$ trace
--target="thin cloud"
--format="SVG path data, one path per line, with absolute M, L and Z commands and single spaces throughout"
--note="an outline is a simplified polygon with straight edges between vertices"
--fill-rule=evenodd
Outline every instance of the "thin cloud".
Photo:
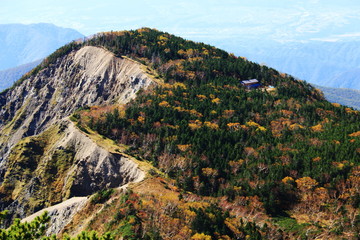
M 68 0 L 59 1 L 49 0 L 35 0 L 31 1 L 19 0 L 15 1 L 3 0 L 4 4 L 0 10 L 0 23 L 9 23 L 18 22 L 23 23 L 50 22 L 59 26 L 76 28 L 84 34 L 89 35 L 101 31 L 135 28 L 139 26 L 146 26 L 153 27 L 178 34 L 191 36 L 195 38 L 199 37 L 214 38 L 221 38 L 225 39 L 250 37 L 255 38 L 268 38 L 279 41 L 295 41 L 315 39 L 329 39 L 350 37 L 341 35 L 352 34 L 360 24 L 360 4 L 352 0 L 305 0 L 296 1 L 262 0 L 245 0 L 241 1 L 229 0 L 218 1 L 214 0 L 182 0 L 171 2 L 163 0 L 125 1 L 106 0 L 102 1 L 88 0 L 86 4 L 80 1 L 76 2 Z
M 343 34 L 337 35 L 334 37 L 343 38 L 349 38 L 356 37 L 360 37 L 360 32 L 356 32 L 358 33 L 353 33 Z

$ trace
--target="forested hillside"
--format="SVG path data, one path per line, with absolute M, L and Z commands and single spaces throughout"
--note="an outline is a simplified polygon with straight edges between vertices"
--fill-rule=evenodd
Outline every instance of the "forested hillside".
M 81 115 L 91 128 L 121 144 L 130 145 L 128 152 L 141 158 L 152 161 L 155 166 L 176 180 L 177 186 L 185 191 L 193 192 L 201 196 L 225 197 L 228 204 L 239 204 L 244 197 L 257 198 L 262 208 L 269 216 L 277 217 L 284 216 L 315 226 L 320 225 L 316 231 L 328 231 L 340 235 L 346 232 L 356 232 L 359 207 L 358 180 L 360 146 L 358 141 L 360 116 L 357 111 L 327 102 L 308 84 L 295 80 L 290 76 L 280 74 L 276 71 L 247 61 L 206 45 L 193 43 L 161 32 L 144 30 L 138 31 L 106 34 L 92 40 L 90 44 L 102 45 L 118 54 L 126 54 L 143 61 L 158 70 L 161 75 L 168 83 L 151 93 L 144 93 L 120 112 L 116 111 L 99 117 L 90 113 Z M 265 88 L 249 91 L 241 87 L 240 80 L 258 78 L 265 87 L 271 85 L 276 88 L 270 92 Z M 325 224 L 325 219 L 331 221 L 331 225 Z
M 81 130 L 90 135 L 99 134 L 105 139 L 111 139 L 114 148 L 153 166 L 144 181 L 124 192 L 99 192 L 97 196 L 64 231 L 69 233 L 89 214 L 110 199 L 88 225 L 88 230 L 95 230 L 102 234 L 108 232 L 115 239 L 172 239 L 350 239 L 360 238 L 360 143 L 359 112 L 337 104 L 331 104 L 311 85 L 270 68 L 256 64 L 205 44 L 192 42 L 160 31 L 144 28 L 132 31 L 102 33 L 83 43 L 74 43 L 58 50 L 29 75 L 33 75 L 55 62 L 58 58 L 86 45 L 99 46 L 113 52 L 119 57 L 127 56 L 146 65 L 149 71 L 154 70 L 159 83 L 156 87 L 140 92 L 136 98 L 125 105 L 101 106 L 88 106 L 78 110 L 71 118 Z M 250 90 L 241 85 L 241 80 L 258 79 L 263 87 Z M 23 78 L 18 84 L 27 80 Z

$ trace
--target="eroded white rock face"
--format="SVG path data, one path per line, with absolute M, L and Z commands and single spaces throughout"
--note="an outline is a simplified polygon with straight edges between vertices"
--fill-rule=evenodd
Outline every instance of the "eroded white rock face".
M 66 119 L 59 123 L 64 127 L 63 137 L 56 141 L 50 149 L 48 155 L 59 149 L 73 149 L 75 152 L 74 163 L 67 172 L 64 182 L 62 191 L 64 195 L 68 195 L 70 198 L 58 204 L 45 208 L 30 215 L 22 219 L 22 222 L 29 222 L 47 211 L 50 217 L 49 226 L 46 231 L 47 236 L 60 233 L 66 225 L 70 223 L 74 216 L 86 206 L 90 199 L 90 195 L 100 190 L 111 188 L 116 188 L 125 189 L 129 183 L 134 183 L 142 181 L 145 177 L 145 173 L 141 170 L 135 162 L 120 153 L 112 153 L 103 148 L 98 145 L 91 139 L 75 127 L 73 122 Z M 27 200 L 22 199 L 11 206 L 19 209 L 26 209 Z M 22 194 L 27 198 L 32 198 L 31 192 Z M 79 226 L 80 229 L 86 226 Z M 22 214 L 26 214 L 23 210 Z M 32 189 L 32 186 L 27 187 Z
M 39 134 L 56 122 L 70 115 L 77 109 L 84 106 L 100 105 L 114 103 L 126 103 L 135 97 L 137 92 L 141 89 L 145 89 L 154 83 L 150 77 L 143 71 L 144 66 L 137 62 L 124 58 L 118 58 L 112 53 L 102 48 L 89 46 L 86 46 L 78 50 L 58 59 L 56 63 L 44 69 L 34 76 L 31 77 L 15 88 L 5 93 L 0 94 L 0 182 L 1 184 L 6 164 L 6 160 L 11 149 L 18 141 L 24 137 Z
M 46 231 L 46 235 L 58 234 L 71 220 L 77 212 L 81 210 L 85 205 L 89 199 L 86 197 L 74 197 L 63 202 L 58 204 L 41 210 L 21 220 L 21 222 L 30 222 L 38 216 L 42 215 L 43 213 L 48 212 L 49 217 L 50 215 L 49 227 Z
M 81 210 L 89 196 L 98 191 L 110 188 L 117 188 L 133 182 L 140 182 L 145 178 L 145 174 L 132 159 L 119 153 L 110 152 L 96 144 L 93 140 L 76 128 L 70 120 L 64 119 L 61 123 L 63 129 L 62 136 L 52 145 L 47 146 L 48 151 L 44 152 L 44 157 L 40 160 L 33 176 L 25 186 L 17 199 L 7 208 L 11 211 L 15 209 L 18 216 L 23 218 L 28 215 L 23 221 L 31 221 L 46 210 L 51 217 L 51 221 L 49 233 L 58 233 L 72 218 L 77 211 Z M 36 175 L 37 169 L 46 165 L 47 160 L 52 159 L 52 155 L 59 149 L 71 149 L 75 153 L 72 166 L 66 170 L 66 174 L 62 176 L 63 180 L 63 186 L 59 193 L 65 202 L 41 210 L 33 214 L 30 208 L 29 200 L 35 198 L 39 192 L 30 189 L 37 189 L 41 188 L 42 176 Z M 45 193 L 44 197 L 48 196 Z
M 142 180 L 145 176 L 144 172 L 139 169 L 137 164 L 120 153 L 111 153 L 99 146 L 84 134 L 77 129 L 72 122 L 67 121 L 68 126 L 65 133 L 65 137 L 55 144 L 54 148 L 71 149 L 75 152 L 74 163 L 68 171 L 64 183 L 64 191 L 70 191 L 70 196 L 85 196 L 90 195 L 97 191 L 108 188 L 113 188 L 121 186 L 131 182 L 137 182 Z M 71 186 L 70 190 L 65 188 Z
M 98 47 L 86 46 L 77 51 L 70 54 L 59 59 L 57 63 L 41 71 L 36 75 L 31 77 L 12 90 L 0 96 L 0 129 L 4 127 L 6 120 L 11 120 L 17 113 L 21 115 L 21 119 L 16 123 L 18 129 L 24 129 L 22 132 L 28 135 L 38 134 L 56 120 L 60 119 L 69 115 L 82 106 L 100 105 L 110 103 L 126 103 L 135 97 L 137 92 L 141 89 L 145 89 L 154 83 L 148 75 L 143 71 L 143 67 L 140 63 L 124 58 L 115 57 L 113 53 Z
M 58 59 L 56 63 L 42 70 L 11 90 L 0 94 L 0 186 L 5 175 L 8 157 L 11 150 L 22 138 L 29 136 L 40 135 L 55 124 L 61 124 L 65 126 L 61 138 L 51 145 L 46 147 L 45 157 L 40 161 L 39 165 L 45 166 L 47 161 L 52 158 L 53 152 L 60 149 L 71 149 L 75 152 L 73 164 L 66 171 L 61 195 L 63 200 L 74 197 L 83 197 L 105 188 L 116 188 L 131 182 L 141 181 L 145 175 L 131 159 L 119 153 L 112 153 L 99 146 L 88 137 L 76 128 L 72 122 L 66 119 L 77 109 L 84 106 L 102 105 L 118 103 L 126 103 L 136 97 L 136 93 L 141 89 L 145 89 L 154 84 L 151 78 L 143 71 L 144 66 L 137 62 L 124 58 L 119 58 L 103 48 L 87 46 Z M 31 208 L 29 202 L 41 186 L 41 177 L 33 176 L 27 183 L 21 193 L 10 205 L 1 204 L 0 208 L 9 208 L 14 210 L 19 217 L 24 217 L 38 210 Z M 79 209 L 82 205 L 76 205 L 59 211 L 56 207 L 52 214 L 54 220 L 57 216 L 61 219 L 71 218 L 70 210 Z M 52 232 L 58 231 L 59 227 Z
M 114 54 L 101 48 L 96 47 L 86 46 L 79 50 L 74 56 L 74 64 L 80 68 L 80 74 L 81 76 L 72 89 L 79 94 L 83 96 L 80 101 L 84 105 L 88 105 L 93 104 L 98 105 L 104 102 L 111 102 L 126 103 L 135 97 L 137 92 L 141 89 L 145 89 L 154 82 L 143 72 L 141 64 L 125 58 L 118 58 L 114 56 Z

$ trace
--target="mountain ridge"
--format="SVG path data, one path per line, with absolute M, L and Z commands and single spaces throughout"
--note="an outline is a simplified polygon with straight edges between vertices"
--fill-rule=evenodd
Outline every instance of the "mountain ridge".
M 3 46 L 0 50 L 0 70 L 3 70 L 15 67 L 20 65 L 29 63 L 45 57 L 61 46 L 71 41 L 78 39 L 82 39 L 84 36 L 78 32 L 72 29 L 58 27 L 52 24 L 40 23 L 38 24 L 31 24 L 27 25 L 19 24 L 0 24 L 0 44 Z
M 38 146 L 40 152 L 44 151 L 42 146 L 43 144 L 51 146 L 49 140 L 40 141 L 36 139 L 22 145 L 18 145 L 23 138 L 41 134 L 53 125 L 60 125 L 63 118 L 73 113 L 77 108 L 95 104 L 100 105 L 106 102 L 126 102 L 135 97 L 135 93 L 141 89 L 149 87 L 153 82 L 149 76 L 142 69 L 140 64 L 124 58 L 117 58 L 111 53 L 100 48 L 89 46 L 69 54 L 50 66 L 29 77 L 17 85 L 1 94 L 1 127 L 2 131 L 1 138 L 1 181 L 3 185 L 10 180 L 6 178 L 10 174 L 6 166 L 12 157 L 17 156 L 14 149 L 18 149 L 19 154 L 30 145 Z M 31 208 L 18 215 L 24 217 Z M 39 155 L 37 159 L 31 161 L 39 161 L 43 158 Z M 49 152 L 48 155 L 54 157 L 53 152 Z M 31 192 L 23 196 L 32 196 Z M 18 205 L 18 209 L 25 208 Z M 34 157 L 38 156 L 35 151 Z
M 10 87 L 19 79 L 25 74 L 30 71 L 34 68 L 39 64 L 40 64 L 42 60 L 38 60 L 33 62 L 22 65 L 12 68 L 0 71 L 0 91 L 6 89 Z
M 324 94 L 325 98 L 329 101 L 333 103 L 339 103 L 345 106 L 348 106 L 358 110 L 360 109 L 360 90 L 351 89 L 343 88 L 333 88 L 314 85 L 317 88 L 321 90 Z
M 5 176 L 8 181 L 0 187 L 0 197 L 9 201 L 17 201 L 16 195 L 28 190 L 17 177 L 20 171 L 28 173 L 22 177 L 33 179 L 31 167 L 59 165 L 62 174 L 74 167 L 90 171 L 93 165 L 72 164 L 73 155 L 78 153 L 71 147 L 57 149 L 58 153 L 45 157 L 41 154 L 53 145 L 45 142 L 62 138 L 55 132 L 67 131 L 60 123 L 62 118 L 70 114 L 79 134 L 93 137 L 97 146 L 105 146 L 108 152 L 129 158 L 145 171 L 146 178 L 125 190 L 102 190 L 95 194 L 60 232 L 75 235 L 86 227 L 117 239 L 125 238 L 172 239 L 230 239 L 235 238 L 272 239 L 325 236 L 329 238 L 340 236 L 356 237 L 357 196 L 353 193 L 358 185 L 358 158 L 359 154 L 358 129 L 359 112 L 325 101 L 321 93 L 307 83 L 267 67 L 256 64 L 205 44 L 188 41 L 170 34 L 147 28 L 130 31 L 102 33 L 84 42 L 70 44 L 57 51 L 10 89 L 1 94 L 1 111 L 2 149 L 6 148 L 7 137 L 18 131 L 18 136 L 9 147 L 11 163 L 21 168 L 7 167 Z M 29 96 L 45 106 L 50 102 L 60 106 L 70 105 L 62 115 L 41 110 L 34 117 L 21 108 L 31 109 L 26 103 Z M 241 84 L 241 80 L 258 78 L 264 87 L 248 91 Z M 104 54 L 131 65 L 117 74 L 114 61 L 104 61 Z M 126 85 L 118 91 L 110 90 L 112 81 L 125 81 Z M 70 88 L 56 94 L 56 81 Z M 146 77 L 130 76 L 124 72 L 135 69 Z M 92 88 L 84 95 L 76 90 L 88 84 Z M 37 118 L 35 128 L 29 132 L 29 122 Z M 153 84 L 143 84 L 145 78 L 152 79 Z M 53 134 L 45 135 L 51 126 L 55 129 Z M 349 211 L 334 211 L 341 205 Z M 64 175 L 51 177 L 60 182 Z M 41 115 L 49 124 L 41 124 Z M 60 122 L 50 124 L 57 116 Z M 115 101 L 123 96 L 127 101 Z M 139 85 L 149 88 L 133 88 Z M 86 174 L 77 179 L 86 179 Z M 35 207 L 26 214 L 36 211 Z M 132 97 L 124 97 L 130 92 Z M 8 164 L 2 159 L 0 164 Z
M 333 42 L 311 41 L 296 43 L 256 42 L 252 45 L 246 44 L 240 44 L 235 53 L 243 55 L 250 59 L 259 63 L 263 63 L 278 70 L 292 75 L 297 78 L 305 80 L 311 83 L 327 87 L 335 87 L 359 89 L 357 74 L 359 66 L 360 59 L 358 58 L 360 50 L 358 40 L 346 42 Z M 224 46 L 228 49 L 233 49 L 234 42 Z M 218 42 L 219 46 L 225 45 Z

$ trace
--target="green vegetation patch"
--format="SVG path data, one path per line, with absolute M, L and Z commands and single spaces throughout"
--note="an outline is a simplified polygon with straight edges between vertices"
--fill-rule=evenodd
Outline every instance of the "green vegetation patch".
M 295 219 L 288 217 L 277 217 L 272 220 L 284 231 L 290 232 L 294 232 L 300 235 L 301 235 L 306 227 L 310 225 L 311 224 L 299 224 Z

